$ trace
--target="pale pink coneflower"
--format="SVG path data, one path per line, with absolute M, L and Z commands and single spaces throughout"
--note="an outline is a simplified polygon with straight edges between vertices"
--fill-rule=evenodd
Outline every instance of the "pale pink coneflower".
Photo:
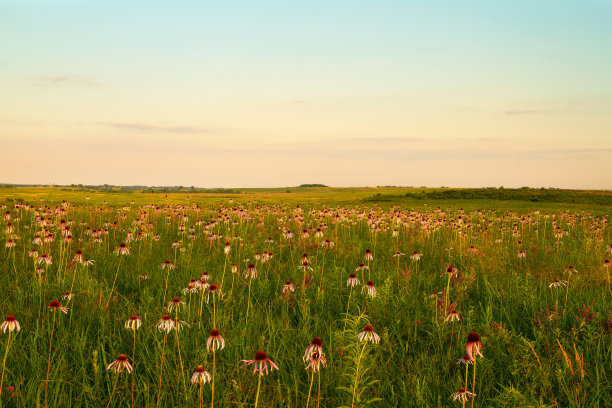
M 159 268 L 163 270 L 167 268 L 170 270 L 171 270 L 175 269 L 175 265 L 170 261 L 169 260 L 165 260 L 162 264 L 159 265 Z
M 21 327 L 19 323 L 16 319 L 14 315 L 10 314 L 6 317 L 5 321 L 0 324 L 0 330 L 1 330 L 6 334 L 8 330 L 9 333 L 15 331 L 15 332 L 19 332 Z
M 141 321 L 141 317 L 136 315 L 131 315 L 129 319 L 125 322 L 125 328 L 131 330 L 138 330 L 141 326 L 142 322 Z
M 144 273 L 140 275 L 139 274 L 139 279 L 144 280 L 150 279 L 149 278 L 149 276 Z
M 52 263 L 52 258 L 50 255 L 46 254 L 42 254 L 38 257 L 37 262 L 39 264 L 51 265 Z
M 254 368 L 253 373 L 259 372 L 260 376 L 268 375 L 269 370 L 279 370 L 278 366 L 277 366 L 270 360 L 265 352 L 260 350 L 255 353 L 255 358 L 251 360 L 242 360 L 242 362 L 246 366 L 254 364 Z
M 125 243 L 121 243 L 118 248 L 114 251 L 115 255 L 119 256 L 122 255 L 129 255 L 130 253 L 128 248 Z
M 523 250 L 519 250 L 517 254 L 517 258 L 521 259 L 525 259 L 526 258 L 526 254 Z
M 82 263 L 84 258 L 83 257 L 82 250 L 77 248 L 75 256 L 73 258 L 73 262 L 78 263 Z
M 322 341 L 320 337 L 314 337 L 311 343 L 306 349 L 303 357 L 303 361 L 306 362 L 311 358 L 312 354 L 317 353 L 321 354 L 322 352 Z
M 405 254 L 398 250 L 397 250 L 393 256 L 394 257 L 398 257 L 405 256 Z
M 356 335 L 356 337 L 359 341 L 364 342 L 370 342 L 378 344 L 380 341 L 380 336 L 374 332 L 374 327 L 370 324 L 366 324 L 363 331 L 360 333 Z
M 174 329 L 178 332 L 179 332 L 185 328 L 190 328 L 190 326 L 187 322 L 180 320 L 178 317 L 174 319 Z
M 556 280 L 549 284 L 549 288 L 555 288 L 563 286 L 567 286 L 567 281 L 557 280 Z
M 12 248 L 16 246 L 16 244 L 12 239 L 8 239 L 5 244 L 5 248 L 11 249 Z
M 89 266 L 93 265 L 95 261 L 87 258 L 86 258 L 80 263 L 85 266 Z
M 124 354 L 119 354 L 119 355 L 116 360 L 107 366 L 106 370 L 112 371 L 116 373 L 120 373 L 124 370 L 125 370 L 129 373 L 131 373 L 133 368 L 132 367 L 127 360 L 127 356 Z
M 349 278 L 348 278 L 346 283 L 347 287 L 355 287 L 360 285 L 360 281 L 359 280 L 356 276 L 355 274 L 350 274 Z
M 459 390 L 451 395 L 451 399 L 454 401 L 460 401 L 462 402 L 467 401 L 468 398 L 475 396 L 476 395 L 471 392 L 467 391 L 464 387 L 460 387 Z
M 314 372 L 318 372 L 321 368 L 325 368 L 327 363 L 324 353 L 315 351 L 309 355 L 307 360 L 308 364 L 305 368 L 306 370 L 310 369 Z
M 412 255 L 410 256 L 411 260 L 415 261 L 419 261 L 422 255 L 418 251 L 414 251 Z
M 289 280 L 288 280 L 283 287 L 282 292 L 283 295 L 286 295 L 291 292 L 295 292 L 295 287 L 293 283 Z
M 484 357 L 481 351 L 482 349 L 482 345 L 480 340 L 480 336 L 476 333 L 472 331 L 468 335 L 466 350 L 467 355 L 472 359 L 475 359 L 476 356 Z
M 34 258 L 38 258 L 38 251 L 36 249 L 32 249 L 32 250 L 28 252 L 28 257 Z
M 355 271 L 357 272 L 361 270 L 366 270 L 370 268 L 366 265 L 362 263 L 360 263 L 356 269 Z
M 74 294 L 68 291 L 67 291 L 62 295 L 62 299 L 65 300 L 71 300 L 74 296 Z
M 179 312 L 181 308 L 183 308 L 186 303 L 182 301 L 179 297 L 173 297 L 172 301 L 168 303 L 167 308 L 168 312 L 172 312 L 174 311 Z
M 578 272 L 572 265 L 569 265 L 567 269 L 563 272 L 569 274 L 570 276 L 575 273 L 579 273 Z
M 186 295 L 188 294 L 195 293 L 196 293 L 200 290 L 194 284 L 190 283 L 187 287 L 182 290 L 182 293 Z
M 458 273 L 458 269 L 454 267 L 449 266 L 444 272 L 441 276 L 445 276 L 446 274 L 449 278 L 452 277 L 456 277 Z
M 609 261 L 611 260 L 606 259 L 604 262 L 603 267 L 606 268 L 610 269 L 612 266 L 611 262 Z
M 257 277 L 257 269 L 256 269 L 254 264 L 250 262 L 247 268 L 244 273 L 246 279 L 253 279 Z
M 55 310 L 59 310 L 65 314 L 67 314 L 68 310 L 68 308 L 61 306 L 61 305 L 58 300 L 52 300 L 49 305 L 48 307 L 50 311 L 54 312 Z
M 376 297 L 376 288 L 371 280 L 370 279 L 362 288 L 362 292 L 366 292 L 369 297 L 374 298 Z
M 461 320 L 459 315 L 457 311 L 453 309 L 453 310 L 450 311 L 449 315 L 445 318 L 445 322 L 449 322 L 459 321 Z
M 370 250 L 368 249 L 367 248 L 364 255 L 364 259 L 368 261 L 372 261 L 373 260 L 373 256 Z
M 237 273 L 238 271 L 238 267 L 236 263 L 232 263 L 231 268 L 231 272 L 233 273 Z
M 471 357 L 467 355 L 464 355 L 463 357 L 457 360 L 456 364 L 460 365 L 461 364 L 473 364 L 473 361 Z
M 170 316 L 166 314 L 167 315 L 163 315 L 162 319 L 157 322 L 156 326 L 158 330 L 158 331 L 167 333 L 173 330 L 175 326 L 175 322 L 174 321 Z
M 212 379 L 211 375 L 206 371 L 203 365 L 198 365 L 195 370 L 191 378 L 191 383 L 195 385 L 202 385 L 207 383 L 211 381 Z
M 174 241 L 171 246 L 171 247 L 175 249 L 180 247 L 181 246 L 179 242 L 180 241 Z
M 220 332 L 217 328 L 213 328 L 211 331 L 206 345 L 207 351 L 215 351 L 224 349 L 225 345 L 225 341 L 223 337 L 220 335 Z

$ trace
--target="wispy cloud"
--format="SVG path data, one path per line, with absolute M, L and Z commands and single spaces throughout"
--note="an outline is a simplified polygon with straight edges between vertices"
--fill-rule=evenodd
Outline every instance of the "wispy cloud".
M 431 142 L 436 139 L 425 138 L 421 137 L 379 137 L 381 138 L 373 137 L 354 137 L 350 138 L 345 138 L 341 140 L 351 142 L 363 142 L 386 143 L 410 143 Z
M 42 76 L 36 79 L 41 83 L 48 84 L 64 84 L 82 86 L 91 86 L 93 87 L 102 86 L 102 84 L 90 78 L 84 76 L 74 75 L 59 75 L 55 76 Z
M 518 115 L 531 114 L 535 114 L 550 113 L 558 111 L 558 109 L 509 109 L 511 110 L 506 110 L 504 113 L 508 115 Z
M 152 124 L 131 122 L 101 122 L 101 124 L 117 129 L 122 130 L 128 130 L 148 132 L 183 133 L 201 133 L 207 131 L 209 132 L 213 130 L 205 130 L 201 129 L 191 126 L 165 126 Z

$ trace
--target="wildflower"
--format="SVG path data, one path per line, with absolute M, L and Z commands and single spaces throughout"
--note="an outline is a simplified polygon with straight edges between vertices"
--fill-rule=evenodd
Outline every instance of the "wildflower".
M 393 256 L 394 257 L 398 257 L 405 256 L 405 254 L 398 250 L 397 250 Z
M 365 270 L 369 269 L 369 267 L 363 263 L 360 263 L 356 269 L 355 271 L 357 272 L 361 270 Z
M 231 272 L 233 273 L 237 273 L 238 271 L 238 267 L 236 263 L 232 263 L 231 268 Z
M 312 266 L 311 268 L 309 262 L 306 258 L 304 261 L 303 259 L 302 265 L 298 266 L 297 270 L 298 269 L 308 270 L 312 271 L 313 270 Z
M 456 277 L 458 273 L 458 272 L 457 268 L 450 266 L 449 266 L 441 276 L 448 275 L 446 276 L 452 277 Z
M 156 326 L 159 332 L 165 331 L 167 333 L 174 329 L 175 323 L 170 316 L 166 314 L 167 315 L 163 315 L 162 319 L 158 321 L 157 325 Z
M 32 250 L 28 252 L 28 256 L 32 258 L 38 258 L 38 253 L 36 249 L 32 249 Z
M 186 327 L 189 328 L 190 326 L 189 324 L 184 321 L 180 320 L 179 318 L 175 318 L 174 321 L 174 328 L 177 332 L 180 331 Z
M 115 361 L 110 364 L 109 365 L 106 369 L 112 371 L 116 373 L 120 373 L 125 369 L 129 373 L 131 373 L 133 369 L 132 367 L 127 360 L 127 356 L 124 354 L 119 354 L 119 355 Z
M 468 398 L 475 396 L 476 395 L 468 391 L 463 387 L 461 387 L 457 392 L 451 395 L 451 399 L 454 401 L 460 401 L 462 402 L 467 401 Z
M 610 260 L 606 259 L 604 262 L 603 267 L 606 268 L 610 269 L 612 265 L 611 266 Z
M 192 283 L 189 283 L 187 287 L 182 290 L 182 293 L 185 294 L 196 293 L 198 292 L 198 288 Z
M 225 254 L 229 254 L 229 253 L 231 249 L 231 244 L 228 240 L 226 243 L 225 241 L 224 252 Z
M 458 360 L 457 360 L 456 364 L 473 364 L 473 361 L 471 357 L 467 355 L 464 355 L 463 357 Z
M 367 342 L 369 341 L 373 343 L 380 343 L 380 339 L 379 335 L 375 333 L 372 325 L 370 324 L 366 324 L 363 332 L 359 333 L 356 337 L 359 341 L 363 342 Z
M 178 312 L 186 303 L 182 301 L 179 297 L 173 297 L 172 301 L 168 303 L 167 308 L 168 312 L 172 312 L 174 311 Z
M 317 352 L 313 352 L 308 358 L 308 363 L 307 367 L 305 367 L 306 370 L 311 369 L 316 372 L 320 371 L 321 368 L 325 368 L 327 363 L 327 361 L 324 355 L 324 353 Z
M 256 278 L 257 274 L 257 271 L 254 264 L 253 263 L 249 263 L 249 264 L 246 271 L 245 270 L 244 274 L 247 279 L 252 279 Z
M 175 265 L 170 261 L 169 260 L 165 260 L 162 264 L 159 265 L 159 268 L 163 270 L 167 268 L 170 270 L 171 270 L 175 269 Z
M 191 378 L 191 383 L 195 385 L 195 384 L 199 384 L 202 385 L 207 383 L 211 381 L 212 380 L 212 376 L 205 370 L 204 366 L 200 365 L 198 365 L 195 370 Z
M 50 255 L 46 254 L 43 254 L 38 257 L 37 262 L 38 264 L 42 264 L 51 265 L 52 263 L 52 259 Z
M 149 276 L 144 273 L 140 275 L 139 274 L 139 279 L 144 280 L 150 279 L 149 278 Z
M 549 288 L 553 288 L 562 286 L 566 286 L 567 285 L 567 281 L 556 280 L 549 284 Z
M 272 370 L 274 369 L 279 370 L 279 368 L 268 358 L 266 353 L 260 350 L 255 353 L 255 359 L 251 360 L 241 360 L 246 366 L 254 364 L 254 368 L 253 373 L 259 372 L 260 375 L 267 375 L 269 370 L 269 365 Z
M 468 336 L 466 348 L 466 352 L 469 357 L 473 359 L 477 356 L 484 357 L 481 352 L 482 346 L 479 335 L 473 331 L 468 334 Z
M 61 311 L 65 314 L 67 314 L 68 310 L 68 308 L 64 307 L 62 307 L 58 300 L 52 300 L 48 306 L 50 311 L 60 310 Z
M 368 249 L 367 248 L 364 255 L 364 259 L 368 261 L 369 261 L 373 260 L 373 256 L 370 250 Z
M 347 280 L 347 287 L 354 287 L 360 285 L 360 281 L 359 280 L 356 276 L 355 274 L 350 274 L 349 278 Z
M 365 291 L 371 298 L 375 298 L 376 296 L 376 289 L 372 281 L 368 281 L 366 284 L 366 285 L 363 286 L 362 291 L 363 292 Z
M 312 354 L 317 353 L 319 354 L 322 353 L 322 341 L 320 337 L 314 337 L 310 345 L 306 348 L 305 353 L 303 357 L 304 362 L 306 362 L 311 358 Z
M 117 256 L 122 255 L 129 255 L 130 252 L 125 243 L 121 243 L 120 245 L 114 252 Z
M 517 258 L 522 259 L 526 258 L 526 254 L 523 250 L 519 250 L 517 254 Z
M 295 287 L 293 283 L 292 283 L 289 279 L 283 287 L 282 292 L 283 295 L 286 295 L 291 292 L 295 292 Z
M 460 319 L 460 317 L 457 311 L 453 309 L 453 310 L 450 311 L 449 315 L 445 318 L 445 322 L 451 321 L 452 322 L 461 320 Z
M 5 248 L 10 248 L 8 249 L 15 247 L 16 245 L 16 244 L 12 239 L 8 239 L 5 244 Z
M 571 265 L 569 265 L 567 269 L 563 272 L 569 274 L 570 276 L 574 273 L 578 273 L 578 271 Z
M 210 333 L 210 335 L 207 341 L 207 351 L 213 351 L 220 350 L 224 349 L 225 345 L 225 341 L 223 337 L 220 335 L 220 331 L 216 328 L 213 328 Z
M 6 317 L 5 321 L 0 324 L 0 330 L 2 330 L 5 334 L 8 330 L 9 333 L 14 331 L 19 332 L 20 330 L 20 325 L 18 321 L 16 319 L 14 315 L 10 314 Z
M 62 296 L 62 299 L 65 300 L 71 300 L 74 296 L 74 294 L 69 292 L 70 291 L 66 291 Z
M 414 251 L 412 255 L 410 256 L 411 260 L 415 261 L 419 261 L 422 255 L 418 251 Z
M 141 321 L 141 317 L 136 315 L 131 315 L 129 319 L 125 322 L 125 327 L 126 329 L 135 330 L 139 329 L 142 323 Z
M 174 241 L 171 246 L 171 247 L 175 249 L 180 247 L 180 243 L 178 241 Z

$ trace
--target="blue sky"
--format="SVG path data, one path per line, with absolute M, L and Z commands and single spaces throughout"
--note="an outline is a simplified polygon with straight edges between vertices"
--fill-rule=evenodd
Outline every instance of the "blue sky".
M 198 1 L 0 1 L 0 182 L 29 183 L 88 183 L 218 186 L 281 186 L 310 183 L 344 186 L 376 185 L 517 186 L 589 188 L 612 188 L 612 64 L 612 1 L 467 1 L 463 2 L 369 1 Z

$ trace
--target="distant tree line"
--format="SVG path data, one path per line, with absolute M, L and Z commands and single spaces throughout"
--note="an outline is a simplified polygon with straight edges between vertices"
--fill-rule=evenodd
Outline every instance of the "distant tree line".
M 409 192 L 402 195 L 384 195 L 380 193 L 366 199 L 366 201 L 392 201 L 404 199 L 433 200 L 488 200 L 511 201 L 550 202 L 573 203 L 584 203 L 608 205 L 612 205 L 612 191 L 592 190 L 572 190 L 552 188 L 542 188 L 538 189 L 526 187 L 519 188 L 489 187 L 484 188 L 446 189 L 442 190 Z

